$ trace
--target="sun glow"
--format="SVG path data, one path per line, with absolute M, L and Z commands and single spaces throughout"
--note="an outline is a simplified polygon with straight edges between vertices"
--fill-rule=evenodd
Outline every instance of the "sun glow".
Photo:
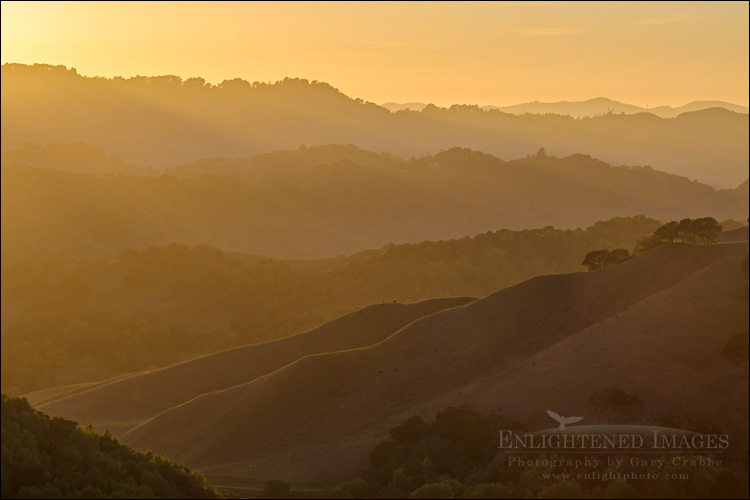
M 602 95 L 641 106 L 680 105 L 693 100 L 723 100 L 748 105 L 748 4 L 744 2 L 486 2 L 41 2 L 2 2 L 2 62 L 64 64 L 90 76 L 178 75 L 184 78 L 200 76 L 213 83 L 238 77 L 251 81 L 274 81 L 292 76 L 329 82 L 347 94 L 375 102 L 416 100 L 444 105 L 459 103 L 507 105 L 527 101 L 583 100 Z

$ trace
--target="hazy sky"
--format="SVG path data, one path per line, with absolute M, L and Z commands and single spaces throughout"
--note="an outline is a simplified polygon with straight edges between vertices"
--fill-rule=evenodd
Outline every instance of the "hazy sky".
M 2 62 L 45 63 L 73 66 L 83 75 L 116 76 L 176 74 L 184 78 L 200 75 L 213 84 L 236 77 L 252 81 L 275 81 L 288 76 L 328 82 L 348 95 L 379 103 L 390 101 L 422 101 L 445 105 L 460 103 L 505 105 L 528 101 L 580 100 L 603 96 L 643 106 L 680 105 L 690 101 L 716 99 L 748 105 L 748 2 L 373 2 L 225 2 L 2 2 Z

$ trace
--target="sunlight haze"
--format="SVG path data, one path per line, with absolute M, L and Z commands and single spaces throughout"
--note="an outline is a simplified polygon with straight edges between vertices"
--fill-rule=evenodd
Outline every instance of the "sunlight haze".
M 749 498 L 749 308 L 750 112 L 748 105 L 748 2 L 3 2 L 0 106 L 0 433 L 2 438 L 0 498 L 311 499 Z
M 2 2 L 2 62 L 58 64 L 76 68 L 81 75 L 92 76 L 178 75 L 184 78 L 199 76 L 214 84 L 237 77 L 251 81 L 276 81 L 290 76 L 328 82 L 348 95 L 379 103 L 418 101 L 447 106 L 455 103 L 505 105 L 529 101 L 583 100 L 601 96 L 641 106 L 679 105 L 698 100 L 721 100 L 748 105 L 748 4 L 744 2 L 327 2 Z

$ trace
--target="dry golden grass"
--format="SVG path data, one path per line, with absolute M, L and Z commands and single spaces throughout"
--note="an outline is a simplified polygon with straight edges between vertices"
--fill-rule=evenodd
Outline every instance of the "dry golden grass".
M 257 478 L 281 477 L 302 483 L 345 477 L 365 466 L 368 449 L 387 436 L 388 429 L 415 413 L 429 418 L 449 404 L 467 404 L 484 409 L 499 408 L 510 417 L 527 419 L 529 425 L 551 426 L 543 410 L 546 406 L 565 414 L 581 411 L 590 423 L 606 423 L 607 415 L 597 415 L 586 405 L 589 394 L 603 387 L 618 386 L 636 391 L 645 402 L 643 417 L 651 425 L 658 416 L 675 415 L 696 426 L 706 422 L 731 429 L 747 415 L 747 378 L 718 356 L 727 338 L 739 331 L 748 331 L 747 278 L 739 269 L 748 251 L 747 242 L 708 246 L 666 245 L 605 271 L 538 277 L 467 305 L 435 313 L 412 323 L 380 343 L 359 349 L 311 355 L 252 382 L 204 395 L 162 413 L 124 434 L 123 442 L 138 448 L 151 448 L 206 472 Z
M 384 339 L 412 321 L 443 309 L 463 305 L 475 299 L 467 298 L 431 299 L 413 304 L 390 303 L 374 305 L 343 316 L 312 330 L 282 339 L 230 349 L 165 368 L 116 378 L 94 385 L 68 391 L 39 402 L 36 408 L 51 415 L 59 416 L 84 423 L 91 423 L 103 430 L 108 428 L 117 435 L 160 412 L 184 403 L 197 396 L 248 382 L 274 371 L 307 355 L 331 352 L 368 346 Z

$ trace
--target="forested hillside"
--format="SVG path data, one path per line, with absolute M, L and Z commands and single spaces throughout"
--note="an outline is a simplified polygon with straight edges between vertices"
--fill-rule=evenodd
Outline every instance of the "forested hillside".
M 213 491 L 205 487 L 203 477 L 198 473 L 177 465 L 165 457 L 150 453 L 139 453 L 121 444 L 108 433 L 102 435 L 89 428 L 81 428 L 74 422 L 60 418 L 52 418 L 31 408 L 25 399 L 10 397 L 2 393 L 2 498 L 201 498 L 217 498 Z

